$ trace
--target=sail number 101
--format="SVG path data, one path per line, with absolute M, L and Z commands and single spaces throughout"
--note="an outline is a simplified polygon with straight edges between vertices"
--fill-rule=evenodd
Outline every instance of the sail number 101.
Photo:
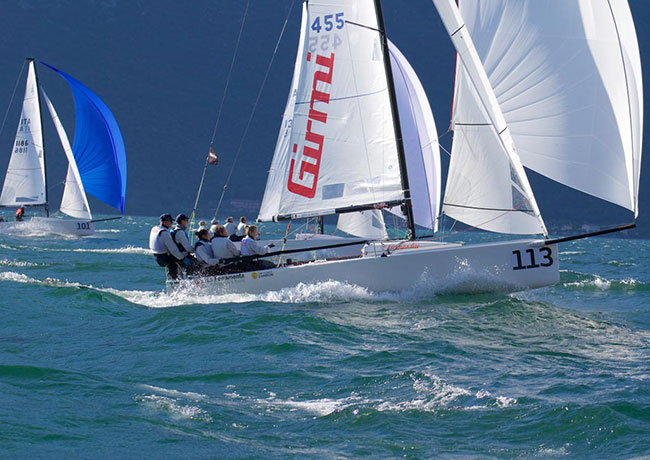
M 512 251 L 512 262 L 513 270 L 533 269 L 543 267 L 549 267 L 553 265 L 554 261 L 551 248 L 547 247 L 542 247 L 535 249 L 531 248 L 527 249 L 523 252 L 519 250 Z

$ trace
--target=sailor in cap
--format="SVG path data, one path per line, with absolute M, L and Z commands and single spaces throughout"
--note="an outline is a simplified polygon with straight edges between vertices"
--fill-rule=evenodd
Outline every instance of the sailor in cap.
M 149 246 L 158 265 L 166 268 L 168 277 L 174 279 L 178 278 L 179 263 L 189 254 L 186 252 L 182 252 L 173 240 L 170 231 L 174 220 L 170 214 L 167 213 L 160 216 L 160 224 L 152 227 L 149 240 Z

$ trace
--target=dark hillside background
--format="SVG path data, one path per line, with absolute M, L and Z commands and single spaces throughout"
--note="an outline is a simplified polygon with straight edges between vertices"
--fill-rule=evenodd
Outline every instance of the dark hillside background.
M 153 215 L 191 211 L 217 115 L 246 0 L 195 0 L 191 2 L 130 0 L 19 0 L 3 3 L 0 18 L 0 124 L 5 114 L 25 56 L 32 56 L 64 70 L 88 85 L 109 105 L 118 120 L 125 139 L 129 167 L 126 213 L 138 215 Z M 251 4 L 215 144 L 221 165 L 209 168 L 199 208 L 200 215 L 211 218 L 240 141 L 292 1 L 286 0 L 254 0 Z M 295 1 L 281 42 L 222 207 L 222 212 L 245 213 L 254 218 L 262 195 L 291 78 L 299 33 L 300 1 Z M 430 0 L 383 0 L 388 35 L 398 45 L 418 73 L 430 99 L 440 134 L 446 132 L 450 115 L 455 55 L 449 40 Z M 568 225 L 623 223 L 631 220 L 630 213 L 574 192 L 531 173 L 531 181 L 548 226 L 556 230 Z M 63 79 L 41 66 L 38 74 L 72 138 L 74 117 L 71 93 Z M 57 207 L 67 166 L 52 125 L 45 117 L 48 169 L 53 207 Z M 24 73 L 0 137 L 0 171 L 4 176 L 24 91 Z M 650 4 L 645 0 L 630 0 L 647 77 L 650 42 Z M 634 234 L 650 237 L 650 195 L 646 164 L 642 177 L 640 228 Z M 112 209 L 91 199 L 94 212 L 111 213 Z M 443 146 L 450 148 L 450 134 L 442 139 Z M 449 161 L 443 153 L 444 175 Z

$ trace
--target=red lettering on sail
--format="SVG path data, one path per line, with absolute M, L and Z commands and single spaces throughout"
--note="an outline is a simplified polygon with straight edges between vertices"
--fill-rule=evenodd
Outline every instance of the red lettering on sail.
M 315 122 L 325 125 L 329 116 L 323 109 L 322 104 L 329 104 L 333 69 L 334 61 L 334 52 L 328 57 L 316 55 L 316 64 L 326 70 L 318 70 L 314 73 L 305 141 L 299 161 L 296 157 L 291 159 L 287 187 L 290 192 L 311 199 L 315 197 L 325 136 L 315 131 Z M 298 145 L 294 143 L 293 150 L 294 154 L 298 154 Z M 307 61 L 311 61 L 311 53 L 307 53 Z M 314 107 L 318 103 L 319 109 Z M 295 167 L 298 160 L 299 166 Z M 325 84 L 329 88 L 324 88 Z

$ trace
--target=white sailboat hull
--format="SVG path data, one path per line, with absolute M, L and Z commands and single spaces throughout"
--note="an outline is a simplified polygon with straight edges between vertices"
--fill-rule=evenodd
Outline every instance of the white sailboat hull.
M 399 249 L 386 256 L 366 252 L 366 256 L 353 259 L 315 262 L 266 270 L 176 281 L 168 280 L 167 285 L 168 292 L 183 289 L 197 289 L 215 294 L 228 293 L 246 293 L 257 294 L 294 287 L 301 283 L 310 284 L 332 280 L 362 287 L 374 292 L 401 291 L 422 287 L 437 293 L 513 292 L 553 285 L 559 282 L 559 260 L 556 245 L 544 246 L 544 240 L 526 240 L 468 245 L 447 244 L 424 242 L 404 242 Z
M 0 232 L 7 233 L 46 234 L 54 234 L 66 236 L 88 236 L 94 234 L 95 230 L 95 223 L 86 219 L 59 218 L 51 217 L 33 217 L 27 220 L 19 222 L 0 222 Z

